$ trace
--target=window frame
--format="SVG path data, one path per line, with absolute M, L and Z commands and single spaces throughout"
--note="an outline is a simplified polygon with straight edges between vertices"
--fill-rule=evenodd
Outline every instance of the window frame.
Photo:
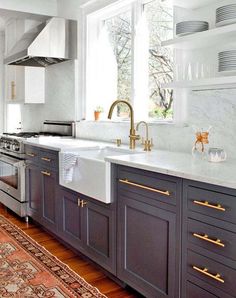
M 118 14 L 126 9 L 127 11 L 127 7 L 131 6 L 133 19 L 132 26 L 133 33 L 132 36 L 132 78 L 131 101 L 135 112 L 134 95 L 135 89 L 134 85 L 135 69 L 136 65 L 135 52 L 135 26 L 138 20 L 141 16 L 143 12 L 144 3 L 145 4 L 153 0 L 108 0 L 103 2 L 105 3 L 98 5 L 99 4 L 94 5 L 94 3 L 88 4 L 83 6 L 81 15 L 82 17 L 82 28 L 83 44 L 84 45 L 81 65 L 82 65 L 82 94 L 83 102 L 81 106 L 81 119 L 88 121 L 92 120 L 86 118 L 87 114 L 86 108 L 87 104 L 86 99 L 87 99 L 88 77 L 88 53 L 89 45 L 88 30 L 90 30 L 90 26 L 89 21 L 92 19 L 97 21 L 95 25 L 98 33 L 102 23 L 106 18 L 106 16 L 109 18 Z M 185 92 L 174 90 L 173 113 L 173 119 L 169 120 L 161 120 L 149 118 L 144 119 L 151 124 L 179 124 L 183 123 L 185 119 L 186 109 L 186 99 Z M 128 121 L 128 119 L 118 119 L 113 122 L 121 122 Z M 176 60 L 176 54 L 174 50 L 173 57 L 175 63 Z M 109 120 L 101 120 L 104 122 L 111 121 Z M 143 119 L 136 119 L 139 120 L 143 120 Z

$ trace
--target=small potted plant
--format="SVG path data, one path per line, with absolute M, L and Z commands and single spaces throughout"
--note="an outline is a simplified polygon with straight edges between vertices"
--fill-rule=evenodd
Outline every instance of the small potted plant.
M 100 114 L 103 112 L 103 108 L 101 106 L 97 106 L 94 111 L 94 117 L 95 121 L 99 120 L 100 118 Z

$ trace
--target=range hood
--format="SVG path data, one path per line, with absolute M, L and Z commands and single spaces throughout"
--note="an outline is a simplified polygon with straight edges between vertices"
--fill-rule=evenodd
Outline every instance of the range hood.
M 68 60 L 77 58 L 77 22 L 75 21 L 55 17 L 24 33 L 20 40 L 15 45 L 10 52 L 8 56 L 4 59 L 4 63 L 10 65 L 30 66 L 39 67 L 45 67 Z

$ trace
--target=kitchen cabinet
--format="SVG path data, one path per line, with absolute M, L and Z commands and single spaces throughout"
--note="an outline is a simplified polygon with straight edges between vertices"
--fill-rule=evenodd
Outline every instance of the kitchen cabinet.
M 119 166 L 118 171 L 118 242 L 117 277 L 147 297 L 179 297 L 179 288 L 180 236 L 180 209 L 181 179 L 174 178 L 145 171 Z
M 32 103 L 45 103 L 45 68 L 35 67 L 9 66 L 6 66 L 6 101 L 9 103 L 24 103 L 28 104 Z
M 183 187 L 183 229 L 182 233 L 183 237 L 182 290 L 182 298 L 191 298 L 198 295 L 194 293 L 207 293 L 205 297 L 219 297 L 223 298 L 236 297 L 236 284 L 235 286 L 236 275 L 236 194 L 235 190 L 203 183 L 186 180 L 184 180 Z
M 28 207 L 28 215 L 76 249 L 84 254 L 110 272 L 116 275 L 116 203 L 109 204 L 105 204 L 78 193 L 74 192 L 63 187 L 58 184 L 58 152 L 50 150 L 46 150 L 26 145 L 27 166 L 26 175 L 26 183 Z
M 58 235 L 65 241 L 76 249 L 80 251 L 111 273 L 115 274 L 116 260 L 116 252 L 115 247 L 116 243 L 115 222 L 115 212 L 114 207 L 116 206 L 111 204 L 107 205 L 72 191 L 68 190 L 61 186 L 58 204 Z
M 31 146 L 26 146 L 26 156 L 27 160 L 26 173 L 26 196 L 28 203 L 28 215 L 51 231 L 57 234 L 57 222 L 56 209 L 57 205 L 58 185 L 58 162 L 55 166 L 55 160 L 58 159 L 58 153 L 48 150 L 41 150 Z M 43 162 L 48 162 L 47 167 Z M 50 164 L 52 161 L 52 165 Z
M 29 216 L 36 220 L 36 221 L 41 223 L 41 186 L 40 179 L 41 181 L 41 176 L 39 168 L 36 164 L 32 164 L 28 163 L 26 169 L 26 200 L 28 201 L 27 212 Z

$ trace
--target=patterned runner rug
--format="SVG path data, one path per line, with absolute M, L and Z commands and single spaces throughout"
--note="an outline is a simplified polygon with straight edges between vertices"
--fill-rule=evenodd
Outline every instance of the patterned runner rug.
M 106 298 L 106 296 L 102 294 L 94 287 L 89 284 L 82 278 L 32 239 L 16 226 L 11 223 L 6 219 L 0 215 L 0 297 L 10 297 L 25 298 L 44 297 L 49 298 L 53 297 L 60 298 L 70 298 L 74 297 L 91 298 Z

